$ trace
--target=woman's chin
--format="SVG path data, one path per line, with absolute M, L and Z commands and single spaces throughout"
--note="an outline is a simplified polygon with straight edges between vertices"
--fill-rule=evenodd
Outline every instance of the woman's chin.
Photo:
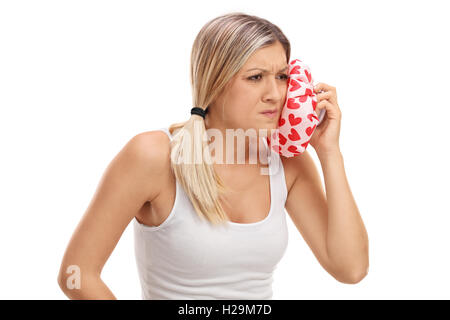
M 278 126 L 278 121 L 274 121 L 272 122 L 267 123 L 261 128 L 265 129 L 269 130 L 268 131 L 276 129 Z

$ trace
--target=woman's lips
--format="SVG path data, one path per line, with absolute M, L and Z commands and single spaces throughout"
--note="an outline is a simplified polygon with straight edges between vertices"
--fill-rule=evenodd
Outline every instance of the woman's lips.
M 260 113 L 270 118 L 274 118 L 277 114 L 277 112 L 275 111 L 271 112 L 264 112 Z

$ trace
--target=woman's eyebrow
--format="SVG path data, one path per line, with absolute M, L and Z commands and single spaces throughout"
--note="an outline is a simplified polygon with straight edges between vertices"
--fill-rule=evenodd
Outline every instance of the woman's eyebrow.
M 262 70 L 264 72 L 269 72 L 268 70 L 261 68 L 252 68 L 247 70 L 246 71 L 246 72 L 254 70 Z M 278 72 L 280 72 L 284 71 L 288 69 L 288 66 L 287 65 Z

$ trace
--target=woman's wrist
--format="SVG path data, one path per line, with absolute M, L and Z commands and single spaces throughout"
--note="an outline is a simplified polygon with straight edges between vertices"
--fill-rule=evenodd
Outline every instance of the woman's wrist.
M 339 147 L 337 147 L 335 148 L 324 151 L 316 152 L 318 157 L 320 161 L 325 161 L 331 159 L 339 158 L 343 156 Z

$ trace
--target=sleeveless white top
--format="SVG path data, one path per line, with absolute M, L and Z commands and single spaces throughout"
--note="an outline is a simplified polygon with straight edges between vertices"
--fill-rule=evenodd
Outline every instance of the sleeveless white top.
M 176 195 L 173 207 L 169 215 L 163 223 L 157 226 L 147 226 L 133 219 L 136 262 L 141 286 L 142 299 L 230 299 L 249 300 L 272 299 L 273 272 L 286 251 L 288 243 L 288 231 L 286 221 L 285 205 L 287 193 L 284 170 L 279 154 L 271 150 L 268 160 L 271 199 L 270 210 L 266 218 L 255 223 L 236 223 L 228 221 L 225 226 L 215 226 L 203 220 L 197 215 L 191 202 L 181 185 L 176 180 Z M 161 128 L 168 136 L 172 138 L 167 128 Z

